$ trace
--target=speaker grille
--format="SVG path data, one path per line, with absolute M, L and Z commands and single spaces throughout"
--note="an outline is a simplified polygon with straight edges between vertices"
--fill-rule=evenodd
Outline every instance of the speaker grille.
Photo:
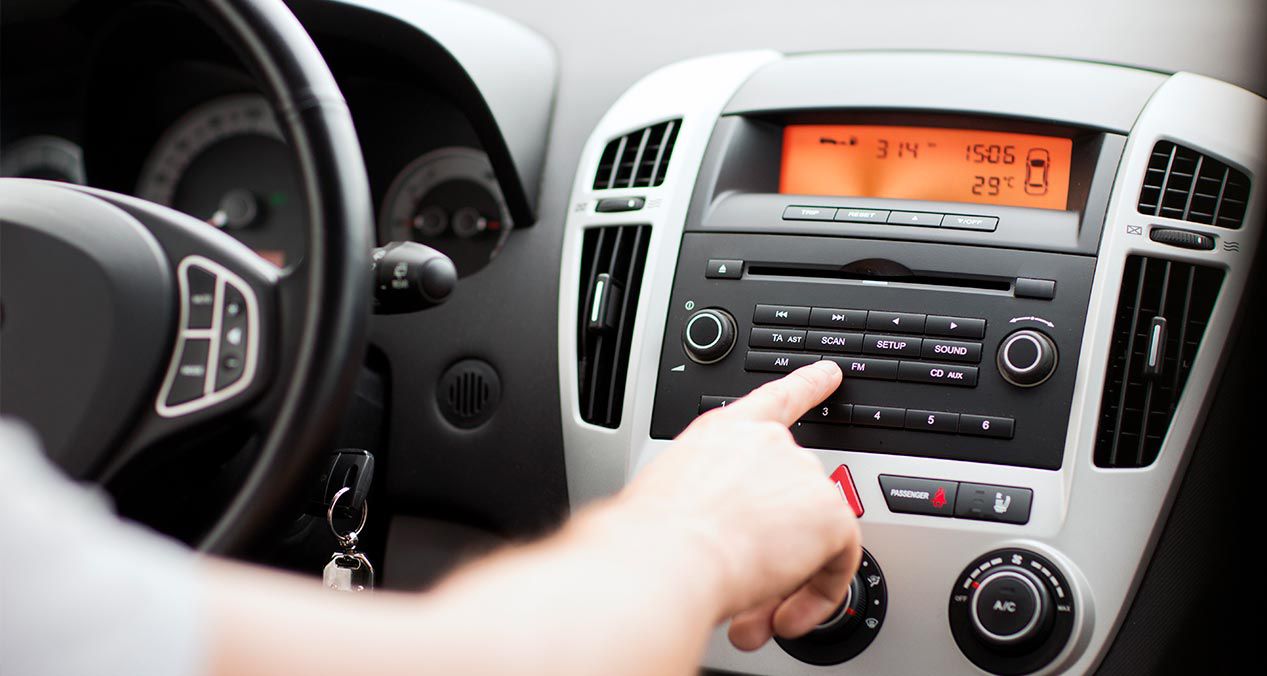
M 500 401 L 501 387 L 496 371 L 486 362 L 476 359 L 466 359 L 453 365 L 442 375 L 437 388 L 437 402 L 444 417 L 453 425 L 464 428 L 471 428 L 481 425 L 491 417 Z

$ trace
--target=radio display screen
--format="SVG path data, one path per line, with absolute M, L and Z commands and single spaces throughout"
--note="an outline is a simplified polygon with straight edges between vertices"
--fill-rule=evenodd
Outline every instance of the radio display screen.
M 786 194 L 865 197 L 962 202 L 1062 210 L 1067 208 L 1073 140 L 1059 137 L 965 129 L 862 125 L 792 125 L 785 126 L 780 177 L 780 192 Z

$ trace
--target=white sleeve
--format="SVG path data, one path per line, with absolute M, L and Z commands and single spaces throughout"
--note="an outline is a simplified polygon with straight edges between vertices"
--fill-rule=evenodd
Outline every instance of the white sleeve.
M 115 518 L 102 496 L 67 479 L 45 459 L 34 436 L 23 426 L 0 418 L 0 576 L 0 674 L 30 676 L 200 676 L 207 671 L 207 634 L 202 567 L 192 552 L 149 531 Z

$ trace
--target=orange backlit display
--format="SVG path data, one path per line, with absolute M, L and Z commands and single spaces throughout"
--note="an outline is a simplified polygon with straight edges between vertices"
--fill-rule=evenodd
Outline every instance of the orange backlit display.
M 785 128 L 779 192 L 787 194 L 889 198 L 979 203 L 1064 210 L 1068 197 L 1072 141 L 1066 138 L 960 129 L 860 125 L 790 125 Z

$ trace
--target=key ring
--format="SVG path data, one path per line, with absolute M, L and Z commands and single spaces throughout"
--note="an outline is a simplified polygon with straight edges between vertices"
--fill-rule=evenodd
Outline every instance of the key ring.
M 331 531 L 343 547 L 348 548 L 354 547 L 357 543 L 359 534 L 366 524 L 368 508 L 368 500 L 363 502 L 358 526 L 345 534 L 341 534 L 334 525 L 334 510 L 340 498 L 352 488 L 345 486 L 336 492 L 327 511 L 327 523 Z

